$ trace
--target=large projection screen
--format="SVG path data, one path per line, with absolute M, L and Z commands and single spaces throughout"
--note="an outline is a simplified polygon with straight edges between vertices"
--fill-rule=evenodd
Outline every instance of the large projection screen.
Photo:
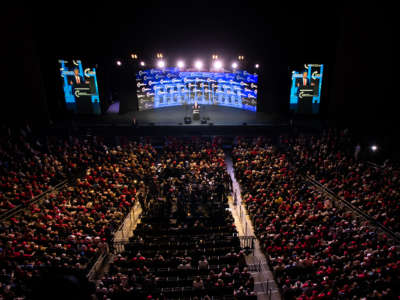
M 257 100 L 258 78 L 258 74 L 251 74 L 247 71 L 223 72 L 187 71 L 182 71 L 177 68 L 167 68 L 163 69 L 156 69 L 140 70 L 136 76 L 137 93 L 139 110 L 155 109 L 157 108 L 196 103 L 206 105 L 217 105 L 233 107 L 253 111 L 257 111 Z
M 60 66 L 60 77 L 61 75 L 65 101 L 68 109 L 77 113 L 90 114 L 101 114 L 99 92 L 97 81 L 97 76 L 95 68 L 84 67 L 81 60 L 59 60 Z
M 324 65 L 320 64 L 306 64 L 301 67 L 297 67 L 292 71 L 291 78 L 290 107 L 291 110 L 297 113 L 306 114 L 318 114 L 320 109 L 320 105 L 322 82 L 323 77 Z

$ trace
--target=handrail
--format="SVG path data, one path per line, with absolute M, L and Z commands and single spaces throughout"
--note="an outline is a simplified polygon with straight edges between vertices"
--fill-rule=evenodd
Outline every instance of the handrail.
M 109 248 L 107 243 L 106 246 L 106 247 L 102 249 L 101 250 L 101 251 L 97 256 L 96 260 L 92 266 L 86 276 L 89 280 L 94 280 L 94 276 L 98 273 L 100 269 L 103 264 L 104 260 L 108 257 L 109 253 Z
M 124 217 L 124 219 L 123 220 L 117 229 L 112 232 L 113 238 L 112 237 L 112 242 L 114 242 L 115 236 L 117 232 L 122 230 L 124 226 L 127 219 L 129 218 L 130 212 Z M 136 197 L 131 209 L 134 209 L 139 200 L 137 197 Z M 146 193 L 145 193 L 144 200 L 145 202 L 147 199 L 148 194 Z
M 254 248 L 254 242 L 256 238 L 255 236 L 238 236 L 238 237 L 240 241 L 240 247 L 244 249 L 252 250 L 253 252 Z
M 338 196 L 331 190 L 320 183 L 314 179 L 307 175 L 303 175 L 308 181 L 322 189 L 327 193 L 336 199 L 343 203 L 351 209 L 356 212 L 364 218 L 366 219 L 386 233 L 390 235 L 394 240 L 399 243 L 400 241 L 400 237 L 395 233 L 383 225 L 379 222 L 378 222 L 369 215 L 364 212 L 360 209 L 356 207 L 352 204 L 346 200 Z
M 378 169 L 382 169 L 383 166 L 382 166 L 370 161 L 365 161 L 365 163 L 371 167 Z

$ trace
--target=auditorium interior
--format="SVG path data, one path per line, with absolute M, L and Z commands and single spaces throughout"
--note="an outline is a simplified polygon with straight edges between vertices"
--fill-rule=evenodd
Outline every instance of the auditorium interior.
M 13 4 L 1 11 L 2 48 L 2 102 L 0 112 L 0 300 L 57 299 L 99 300 L 148 299 L 223 300 L 400 299 L 400 153 L 393 76 L 393 46 L 394 10 L 390 5 L 341 3 L 263 3 L 238 1 L 203 1 L 190 6 L 186 1 L 150 1 L 136 3 L 93 3 Z

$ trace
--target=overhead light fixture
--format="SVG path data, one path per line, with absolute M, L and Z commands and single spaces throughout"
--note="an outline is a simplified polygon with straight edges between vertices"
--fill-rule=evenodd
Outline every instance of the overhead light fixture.
M 223 66 L 221 61 L 218 60 L 214 62 L 214 67 L 217 71 L 218 70 L 222 69 L 222 65 Z
M 197 60 L 194 65 L 196 69 L 201 70 L 203 66 L 203 62 L 199 60 Z
M 180 61 L 177 62 L 177 67 L 179 68 L 183 68 L 184 66 L 184 62 L 180 60 Z
M 165 66 L 165 62 L 163 60 L 159 60 L 157 63 L 158 68 L 164 68 Z

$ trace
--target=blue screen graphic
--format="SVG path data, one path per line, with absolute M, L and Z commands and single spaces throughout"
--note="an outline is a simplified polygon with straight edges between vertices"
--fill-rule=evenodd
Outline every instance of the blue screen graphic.
M 156 69 L 142 70 L 138 72 L 136 77 L 137 85 L 137 93 L 139 106 L 139 110 L 143 110 L 164 107 L 195 103 L 209 105 L 219 105 L 239 108 L 252 111 L 256 111 L 257 107 L 257 90 L 258 74 L 251 74 L 246 71 L 237 71 L 232 73 L 218 72 L 188 71 L 182 71 L 177 68 L 168 68 L 164 69 Z
M 68 108 L 78 112 L 84 112 L 79 110 L 80 106 L 86 112 L 99 114 L 100 112 L 99 96 L 96 71 L 95 68 L 83 68 L 81 60 L 75 60 L 69 61 L 63 60 L 59 60 L 60 66 L 60 72 L 63 82 L 63 88 L 65 100 Z
M 292 80 L 290 96 L 290 109 L 296 112 L 308 114 L 315 114 L 319 113 L 320 100 L 323 74 L 323 64 L 305 64 L 304 68 L 292 71 Z

